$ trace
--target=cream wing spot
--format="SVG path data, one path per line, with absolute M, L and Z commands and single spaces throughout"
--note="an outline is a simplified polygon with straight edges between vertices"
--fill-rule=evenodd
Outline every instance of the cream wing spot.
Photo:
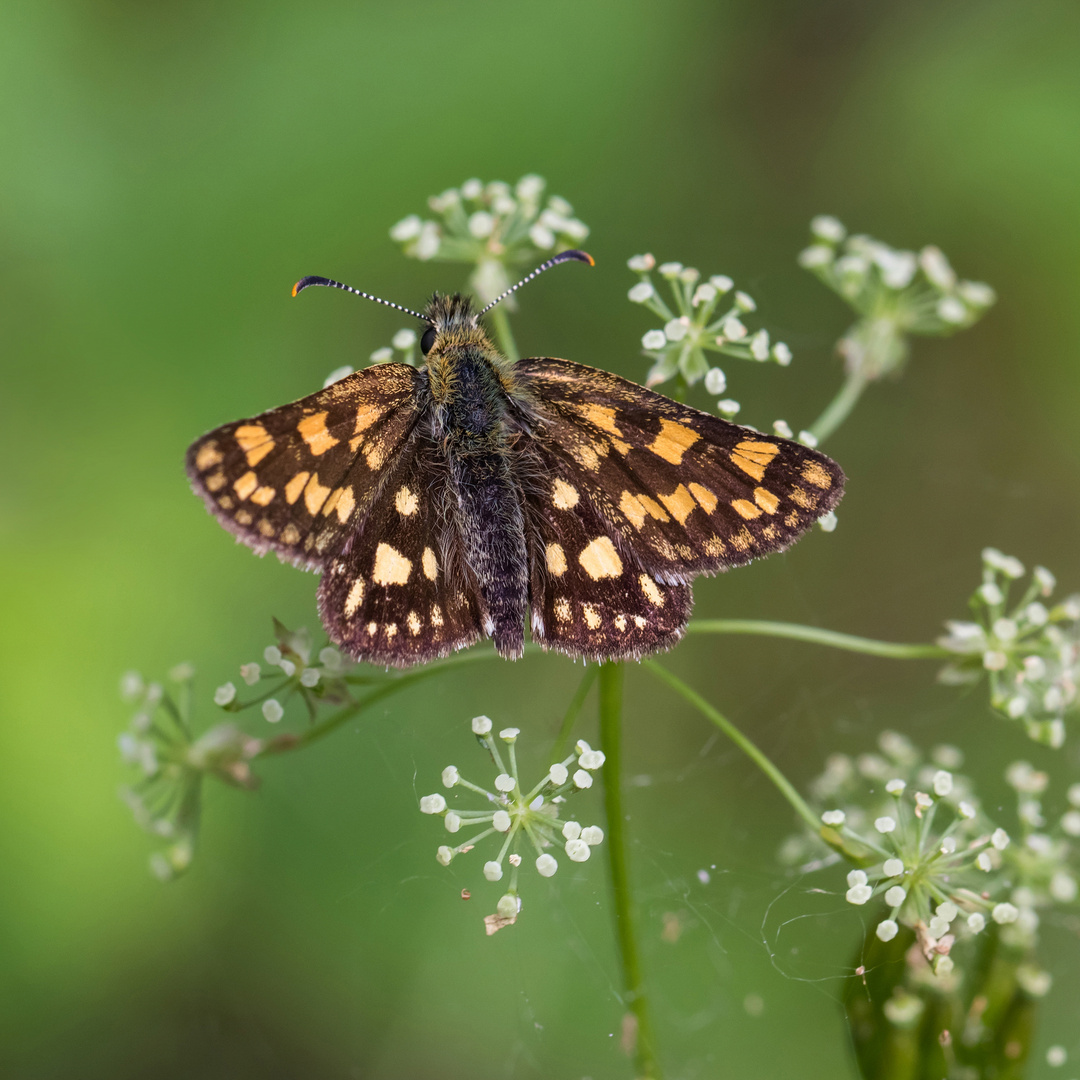
M 283 542 L 292 545 L 298 542 L 300 538 L 300 533 L 296 526 L 290 522 L 283 529 L 280 537 Z
M 419 507 L 419 498 L 406 486 L 402 486 L 397 492 L 395 498 L 395 506 L 399 514 L 403 516 L 408 517 L 416 513 Z
M 204 482 L 208 491 L 213 492 L 219 491 L 226 484 L 227 479 L 223 472 L 219 471 L 207 477 Z
M 827 471 L 816 461 L 810 460 L 803 465 L 802 471 L 802 475 L 805 480 L 812 485 L 822 490 L 828 490 L 832 485 L 832 480 Z
M 398 551 L 384 542 L 380 542 L 377 546 L 372 577 L 373 582 L 380 585 L 403 585 L 408 582 L 412 568 L 412 562 Z
M 351 618 L 359 608 L 363 600 L 365 592 L 365 582 L 363 578 L 357 578 L 351 586 L 344 605 L 344 614 L 346 618 Z
M 433 626 L 440 629 L 444 624 L 444 618 L 440 606 L 437 604 L 433 604 L 431 610 L 431 621 Z
M 425 575 L 431 582 L 437 580 L 438 568 L 437 560 L 433 550 L 429 547 L 425 547 L 422 557 L 422 568 Z
M 223 461 L 223 456 L 219 449 L 216 441 L 211 441 L 201 446 L 196 454 L 195 463 L 197 470 L 201 472 L 205 471 L 219 464 Z
M 416 636 L 420 633 L 421 627 L 421 621 L 419 616 L 414 609 L 408 613 L 406 620 L 406 624 L 411 635 Z
M 637 615 L 633 617 L 635 625 L 638 629 L 644 629 L 647 624 L 647 620 L 643 616 Z
M 664 603 L 664 597 L 655 581 L 647 574 L 642 573 L 639 577 L 639 583 L 643 593 L 647 600 L 656 607 L 663 607 Z
M 617 630 L 624 632 L 627 627 L 627 619 L 625 614 L 619 613 L 614 619 L 614 624 Z
M 567 622 L 571 621 L 572 615 L 571 608 L 568 600 L 564 597 L 555 599 L 553 607 L 556 618 L 559 622 Z
M 549 543 L 546 547 L 545 558 L 546 556 L 546 564 L 549 572 L 558 577 L 563 575 L 567 569 L 567 563 L 564 550 L 560 544 L 556 543 Z
M 576 506 L 580 497 L 576 488 L 561 479 L 557 479 L 554 483 L 553 487 L 552 500 L 555 507 L 561 510 L 569 510 Z
M 367 624 L 367 629 L 368 635 L 373 637 L 377 633 L 378 627 L 378 622 L 372 621 Z
M 579 555 L 578 561 L 593 580 L 618 577 L 622 573 L 623 567 L 622 561 L 610 538 L 606 536 L 599 536 L 590 542 Z
M 593 604 L 585 603 L 582 609 L 586 624 L 589 629 L 594 630 L 598 629 L 601 625 L 602 621 L 601 616 Z

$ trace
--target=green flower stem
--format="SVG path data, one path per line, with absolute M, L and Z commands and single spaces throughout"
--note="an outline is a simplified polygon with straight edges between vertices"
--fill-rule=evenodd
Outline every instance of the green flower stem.
M 348 704 L 322 722 L 311 727 L 298 735 L 284 734 L 267 741 L 254 758 L 301 749 L 326 736 L 374 704 L 429 678 L 436 676 L 449 669 L 460 667 L 473 662 L 499 659 L 494 651 L 476 650 L 428 665 L 418 670 L 397 677 L 374 690 L 361 700 Z
M 643 666 L 697 709 L 726 735 L 760 768 L 792 806 L 813 832 L 821 834 L 821 821 L 802 798 L 790 782 L 754 743 L 694 690 L 653 660 L 642 660 Z
M 687 628 L 688 633 L 717 633 L 762 635 L 803 641 L 865 654 L 894 659 L 943 659 L 954 655 L 946 649 L 934 644 L 912 644 L 885 642 L 810 626 L 763 620 L 716 619 L 691 621 Z
M 636 1021 L 635 1059 L 636 1075 L 644 1080 L 660 1080 L 662 1073 L 656 1056 L 655 1043 L 634 926 L 636 913 L 630 884 L 621 785 L 621 723 L 623 680 L 623 664 L 607 662 L 599 666 L 599 711 L 601 744 L 605 757 L 601 772 L 604 788 L 608 857 L 614 903 L 617 937 L 623 972 L 626 1002 Z
M 594 664 L 588 667 L 565 713 L 551 756 L 553 762 L 561 761 L 564 757 L 574 724 L 588 694 L 599 673 L 599 665 Z
M 496 305 L 489 314 L 499 348 L 508 359 L 515 362 L 520 358 L 511 329 L 507 308 L 503 305 Z
M 808 430 L 820 443 L 834 433 L 848 416 L 860 398 L 868 383 L 864 375 L 856 372 L 848 374 L 835 397 Z

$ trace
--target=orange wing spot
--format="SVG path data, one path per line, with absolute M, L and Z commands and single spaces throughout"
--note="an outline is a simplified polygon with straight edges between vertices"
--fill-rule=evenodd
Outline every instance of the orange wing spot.
M 306 471 L 297 474 L 286 484 L 284 489 L 287 502 L 291 505 L 295 503 L 300 496 L 311 474 Z
M 766 539 L 774 542 L 779 539 L 779 531 L 776 525 L 771 523 L 763 529 L 763 534 Z
M 274 498 L 277 492 L 274 488 L 266 486 L 261 486 L 251 495 L 251 501 L 261 506 L 267 506 Z
M 593 580 L 618 577 L 622 573 L 623 565 L 611 539 L 606 536 L 598 536 L 583 549 L 578 558 L 581 565 Z
M 219 449 L 216 441 L 211 441 L 200 447 L 196 454 L 195 461 L 196 468 L 201 472 L 206 470 L 222 462 L 223 456 Z
M 330 487 L 320 485 L 317 473 L 313 473 L 305 486 L 303 493 L 306 508 L 312 517 L 316 515 L 331 492 Z
M 239 478 L 233 483 L 233 487 L 236 493 L 241 500 L 247 500 L 260 484 L 254 471 L 248 471 Z
M 326 426 L 328 412 L 324 411 L 306 417 L 297 424 L 297 430 L 307 444 L 312 453 L 318 456 L 328 451 L 340 441 L 329 433 Z
M 329 515 L 335 508 L 344 490 L 343 488 L 337 488 L 332 490 L 328 497 L 321 507 L 321 513 L 325 516 Z
M 641 574 L 639 577 L 639 583 L 643 593 L 648 601 L 656 607 L 663 607 L 664 603 L 664 598 L 662 593 L 654 580 L 647 574 Z
M 357 408 L 354 434 L 359 434 L 364 431 L 377 421 L 383 414 L 385 410 L 381 407 L 368 403 L 361 403 Z
M 342 491 L 336 505 L 336 512 L 340 523 L 345 524 L 348 520 L 356 506 L 355 498 L 351 487 L 346 487 Z
M 661 419 L 661 430 L 647 449 L 671 463 L 677 465 L 681 464 L 684 453 L 700 439 L 699 434 L 687 426 L 665 419 Z
M 386 456 L 386 449 L 383 441 L 381 439 L 376 441 L 364 451 L 365 459 L 369 468 L 373 471 L 378 471 L 384 463 Z
M 254 466 L 273 450 L 275 441 L 261 424 L 239 426 L 234 434 L 237 443 L 244 452 L 249 465 Z
M 740 552 L 745 552 L 751 549 L 754 544 L 753 538 L 749 531 L 743 526 L 738 533 L 734 534 L 729 538 L 732 545 Z
M 623 491 L 620 501 L 619 508 L 635 527 L 640 529 L 644 523 L 647 515 L 659 521 L 666 522 L 671 519 L 661 506 L 647 495 Z
M 732 508 L 741 516 L 745 519 L 750 520 L 754 519 L 760 516 L 762 511 L 754 504 L 746 500 L 736 500 L 731 503 Z
M 770 443 L 750 440 L 738 443 L 734 450 L 730 452 L 731 461 L 754 479 L 759 481 L 763 479 L 766 467 L 779 452 L 779 448 Z
M 704 546 L 705 553 L 711 557 L 718 557 L 723 554 L 725 548 L 721 539 L 714 535 L 705 541 Z
M 771 492 L 761 487 L 757 487 L 754 491 L 754 500 L 757 505 L 769 515 L 775 514 L 779 505 L 779 498 Z
M 708 489 L 701 485 L 696 483 L 690 483 L 689 489 L 694 498 L 707 514 L 711 514 L 715 509 L 719 501 L 716 495 Z
M 802 476 L 807 482 L 820 489 L 827 490 L 832 486 L 832 480 L 826 469 L 818 461 L 810 460 L 804 463 L 802 470 Z
M 808 510 L 813 508 L 815 501 L 805 490 L 797 487 L 792 487 L 788 493 L 789 498 L 798 506 Z
M 789 528 L 793 528 L 799 523 L 799 517 L 798 512 L 793 510 L 784 519 L 784 524 Z
M 696 502 L 688 489 L 681 484 L 670 495 L 659 494 L 660 500 L 679 524 L 683 525 L 690 514 L 696 507 Z
M 575 404 L 570 407 L 588 422 L 609 433 L 616 436 L 621 436 L 622 432 L 615 422 L 616 409 L 594 404 Z

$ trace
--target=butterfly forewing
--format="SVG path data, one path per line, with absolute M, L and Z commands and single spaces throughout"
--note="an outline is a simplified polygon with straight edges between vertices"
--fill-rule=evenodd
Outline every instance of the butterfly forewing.
M 703 572 L 716 572 L 788 546 L 838 502 L 843 490 L 844 475 L 832 460 L 803 445 L 741 427 L 673 401 L 612 374 L 558 359 L 533 359 L 520 362 L 514 371 L 532 395 L 539 420 L 532 434 L 563 465 L 584 502 L 593 507 L 639 564 L 659 581 L 684 582 Z
M 447 491 L 446 470 L 438 447 L 417 436 L 399 453 L 401 459 L 345 550 L 328 564 L 319 587 L 319 611 L 330 638 L 350 655 L 381 664 L 405 666 L 447 655 L 480 639 L 480 604 L 469 574 L 455 554 L 461 549 L 454 516 L 448 512 L 453 496 Z
M 260 553 L 273 549 L 282 559 L 311 568 L 319 567 L 343 548 L 370 507 L 418 417 L 417 394 L 422 375 L 407 365 L 389 364 L 367 368 L 297 402 L 216 429 L 194 443 L 187 452 L 187 470 L 192 484 L 216 518 L 242 541 Z

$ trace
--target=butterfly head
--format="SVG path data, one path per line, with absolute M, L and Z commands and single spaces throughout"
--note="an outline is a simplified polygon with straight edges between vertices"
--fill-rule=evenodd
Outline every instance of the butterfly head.
M 420 346 L 425 357 L 433 351 L 440 352 L 446 348 L 472 345 L 490 349 L 490 343 L 479 323 L 478 315 L 473 309 L 471 298 L 458 294 L 443 294 L 435 293 L 426 308 L 424 317 L 429 326 L 422 332 Z

